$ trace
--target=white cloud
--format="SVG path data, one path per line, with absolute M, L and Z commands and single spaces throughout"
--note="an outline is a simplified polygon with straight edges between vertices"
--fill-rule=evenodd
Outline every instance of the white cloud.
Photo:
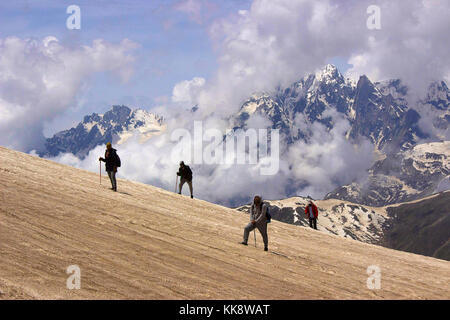
M 381 30 L 369 30 L 365 24 L 368 18 L 367 7 L 374 4 L 372 0 L 325 1 L 301 0 L 254 0 L 250 8 L 245 14 L 238 12 L 233 16 L 215 22 L 210 29 L 210 33 L 219 54 L 219 68 L 215 78 L 211 79 L 199 95 L 200 106 L 217 114 L 229 114 L 235 112 L 243 100 L 251 93 L 257 91 L 269 91 L 278 85 L 285 86 L 297 80 L 307 73 L 312 73 L 336 57 L 346 57 L 353 66 L 346 75 L 355 79 L 365 73 L 373 82 L 393 78 L 399 78 L 411 88 L 410 92 L 417 92 L 416 97 L 422 95 L 431 81 L 446 79 L 450 76 L 450 60 L 447 34 L 450 27 L 450 2 L 446 1 L 403 0 L 397 1 L 379 0 L 377 4 L 381 10 Z
M 175 5 L 175 9 L 181 12 L 183 12 L 187 14 L 191 20 L 199 24 L 201 24 L 203 20 L 202 12 L 203 6 L 203 2 L 205 1 L 197 0 L 184 0 L 177 2 Z
M 8 37 L 0 40 L 0 115 L 0 144 L 17 149 L 25 151 L 41 147 L 44 141 L 43 130 L 44 123 L 53 119 L 75 103 L 77 94 L 93 74 L 100 72 L 113 72 L 123 81 L 127 81 L 132 73 L 133 57 L 129 54 L 137 45 L 126 39 L 118 44 L 112 44 L 102 40 L 94 40 L 91 46 L 69 47 L 62 44 L 54 37 L 47 37 L 40 41 L 33 39 L 23 39 L 15 37 Z
M 316 198 L 322 197 L 327 193 L 339 186 L 354 181 L 362 181 L 367 175 L 368 166 L 374 161 L 374 146 L 367 140 L 362 140 L 358 146 L 353 145 L 344 137 L 350 128 L 350 123 L 335 111 L 329 110 L 324 116 L 331 116 L 334 123 L 333 129 L 329 131 L 324 125 L 318 122 L 311 124 L 307 124 L 301 119 L 297 122 L 300 124 L 302 131 L 309 131 L 311 135 L 307 142 L 300 140 L 290 146 L 287 155 L 287 161 L 292 165 L 291 176 L 297 180 L 306 182 L 308 186 L 299 188 L 298 194 L 310 195 Z
M 180 103 L 189 106 L 193 106 L 198 103 L 196 99 L 200 90 L 205 84 L 205 79 L 200 77 L 196 77 L 191 80 L 186 80 L 176 84 L 173 89 L 172 96 L 172 101 L 176 103 Z
M 249 118 L 246 123 L 248 128 L 261 129 L 265 129 L 271 127 L 272 127 L 273 123 L 272 122 L 269 118 L 258 113 L 253 113 Z
M 411 0 L 407 1 L 380 1 L 382 30 L 372 31 L 366 42 L 354 48 L 349 61 L 353 66 L 348 72 L 349 77 L 365 74 L 375 81 L 400 78 L 410 88 L 410 92 L 414 94 L 414 98 L 423 97 L 431 81 L 444 80 L 450 73 L 450 66 L 449 45 L 447 33 L 450 28 L 450 1 L 430 1 Z

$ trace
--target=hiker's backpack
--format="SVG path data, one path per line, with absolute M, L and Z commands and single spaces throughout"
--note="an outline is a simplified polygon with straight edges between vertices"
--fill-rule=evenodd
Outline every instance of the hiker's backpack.
M 117 167 L 121 167 L 121 161 L 119 156 L 116 152 L 116 165 Z
M 185 166 L 186 173 L 186 177 L 185 177 L 188 181 L 192 181 L 193 175 L 192 177 L 192 172 L 189 166 Z
M 269 208 L 267 205 L 266 209 L 266 213 L 267 223 L 270 223 L 271 221 L 271 216 L 269 212 Z

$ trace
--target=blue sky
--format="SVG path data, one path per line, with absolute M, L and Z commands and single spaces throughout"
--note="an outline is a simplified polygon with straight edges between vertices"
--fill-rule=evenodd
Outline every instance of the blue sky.
M 67 46 L 90 45 L 94 39 L 100 38 L 115 44 L 126 38 L 140 45 L 134 52 L 137 67 L 130 81 L 123 83 L 106 73 L 96 74 L 78 96 L 76 105 L 46 125 L 44 133 L 49 136 L 58 131 L 76 124 L 84 115 L 94 112 L 104 112 L 114 104 L 122 104 L 149 109 L 160 104 L 169 97 L 175 84 L 181 81 L 199 77 L 207 79 L 214 75 L 217 68 L 216 55 L 208 30 L 212 22 L 250 8 L 251 0 L 204 1 L 202 7 L 199 11 L 180 10 L 180 6 L 188 0 L 119 1 L 115 0 L 101 1 L 10 1 L 0 3 L 0 38 L 15 36 L 23 39 L 28 38 L 42 39 L 48 36 L 54 36 Z M 74 4 L 81 8 L 81 30 L 70 30 L 66 28 L 66 21 L 69 15 L 66 11 L 67 7 Z M 332 62 L 344 72 L 347 66 L 344 59 L 336 58 Z
M 0 38 L 11 36 L 42 39 L 47 36 L 54 36 L 67 45 L 91 44 L 92 40 L 100 38 L 112 42 L 119 42 L 126 37 L 140 45 L 135 52 L 138 67 L 129 82 L 123 83 L 106 74 L 98 74 L 90 82 L 90 86 L 84 90 L 78 106 L 67 111 L 64 117 L 56 119 L 46 131 L 47 135 L 53 132 L 67 127 L 68 122 L 77 122 L 86 113 L 106 111 L 113 104 L 125 104 L 149 109 L 157 105 L 163 97 L 170 96 L 174 85 L 179 82 L 198 76 L 208 79 L 216 70 L 216 56 L 208 34 L 208 28 L 212 21 L 236 12 L 241 9 L 248 9 L 250 2 L 246 0 L 224 1 L 208 1 L 208 8 L 202 8 L 199 16 L 176 8 L 182 2 L 173 0 L 133 1 L 27 1 L 1 2 L 0 7 Z M 67 6 L 74 4 L 81 8 L 81 30 L 70 30 L 66 28 L 66 19 L 70 16 L 66 12 Z

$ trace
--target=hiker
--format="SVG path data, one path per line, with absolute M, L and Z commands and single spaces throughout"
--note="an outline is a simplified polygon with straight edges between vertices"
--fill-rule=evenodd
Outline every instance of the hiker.
M 117 150 L 113 148 L 112 149 L 112 145 L 109 141 L 106 145 L 105 156 L 104 158 L 100 157 L 99 160 L 105 162 L 106 171 L 111 181 L 112 186 L 111 190 L 115 191 L 116 193 L 117 189 L 117 185 L 116 178 L 117 168 L 120 167 L 120 159 L 117 154 Z
M 267 212 L 268 208 L 267 204 L 263 202 L 261 197 L 257 195 L 254 198 L 253 203 L 250 209 L 250 223 L 245 227 L 244 231 L 243 242 L 240 244 L 247 245 L 250 232 L 257 228 L 261 234 L 263 239 L 264 245 L 264 251 L 268 251 L 267 219 Z
M 317 230 L 317 229 L 318 209 L 316 205 L 310 200 L 308 205 L 306 206 L 305 211 L 306 216 L 310 219 L 309 220 L 310 227 Z
M 192 177 L 192 172 L 189 166 L 185 165 L 186 164 L 182 161 L 181 160 L 179 170 L 177 173 L 178 176 L 180 176 L 179 193 L 180 194 L 181 194 L 183 185 L 187 182 L 190 190 L 191 198 L 193 198 L 193 190 L 192 181 L 193 175 Z

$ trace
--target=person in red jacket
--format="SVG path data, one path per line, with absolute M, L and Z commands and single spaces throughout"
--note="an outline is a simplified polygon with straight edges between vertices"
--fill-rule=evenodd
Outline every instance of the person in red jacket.
M 306 206 L 305 211 L 306 216 L 309 218 L 309 223 L 311 228 L 313 228 L 317 230 L 318 209 L 316 205 L 310 200 L 308 205 Z

